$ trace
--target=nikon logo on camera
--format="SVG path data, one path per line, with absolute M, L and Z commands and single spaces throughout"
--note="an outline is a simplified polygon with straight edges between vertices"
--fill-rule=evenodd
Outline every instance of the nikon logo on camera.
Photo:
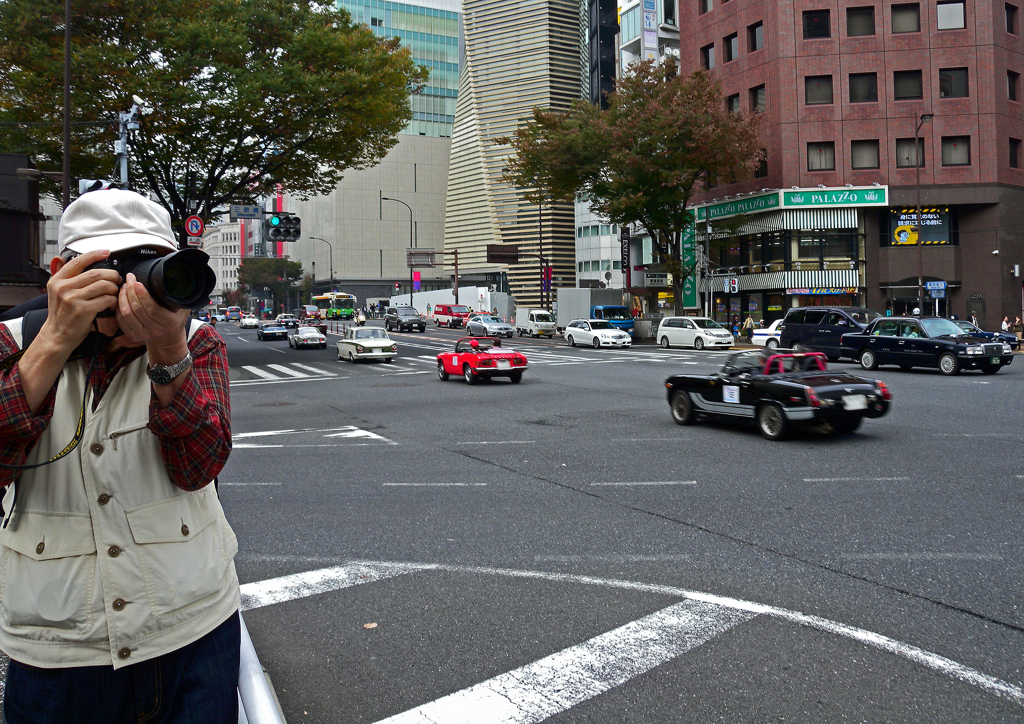
M 269 241 L 297 241 L 301 235 L 301 221 L 299 217 L 283 212 L 274 212 L 266 216 L 264 220 L 264 238 Z

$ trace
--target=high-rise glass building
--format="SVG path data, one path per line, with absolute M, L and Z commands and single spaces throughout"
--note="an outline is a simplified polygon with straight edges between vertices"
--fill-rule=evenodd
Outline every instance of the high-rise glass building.
M 552 263 L 552 286 L 575 286 L 574 213 L 572 204 L 529 205 L 520 191 L 503 183 L 500 178 L 512 149 L 495 140 L 513 134 L 518 126 L 528 121 L 535 105 L 564 111 L 572 101 L 581 97 L 580 9 L 578 0 L 523 0 L 515 4 L 497 0 L 463 0 L 463 48 L 460 83 L 456 106 L 445 222 L 445 249 L 460 251 L 460 273 L 494 271 L 502 269 L 486 262 L 487 244 L 517 244 L 521 263 L 507 267 L 509 288 L 519 304 L 538 305 L 541 300 L 541 273 L 537 255 Z

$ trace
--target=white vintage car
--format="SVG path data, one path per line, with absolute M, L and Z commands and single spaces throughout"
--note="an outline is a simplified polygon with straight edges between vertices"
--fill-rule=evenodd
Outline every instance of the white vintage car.
M 254 317 L 244 317 L 239 323 L 239 328 L 244 329 L 256 329 L 260 326 L 258 320 Z
M 389 336 L 387 331 L 379 327 L 349 327 L 342 338 L 337 343 L 337 349 L 338 359 L 353 362 L 363 359 L 382 359 L 389 364 L 397 353 L 397 345 Z
M 289 346 L 298 349 L 311 346 L 326 349 L 327 345 L 326 340 L 326 336 L 319 331 L 316 327 L 308 326 L 300 326 L 293 330 L 288 336 Z

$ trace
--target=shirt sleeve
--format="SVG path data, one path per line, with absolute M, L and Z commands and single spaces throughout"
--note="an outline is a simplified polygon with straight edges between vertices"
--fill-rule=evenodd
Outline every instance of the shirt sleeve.
M 189 340 L 188 346 L 193 358 L 192 366 L 183 384 L 167 407 L 162 409 L 154 392 L 151 396 L 149 429 L 159 438 L 163 458 L 172 482 L 179 488 L 189 491 L 200 489 L 209 483 L 224 467 L 231 451 L 230 408 L 228 385 L 228 368 L 225 344 L 212 328 L 204 324 Z
M 57 385 L 56 381 L 37 412 L 33 414 L 25 396 L 19 367 L 16 363 L 0 368 L 0 456 L 0 463 L 7 465 L 23 465 L 27 455 L 49 424 L 53 413 Z M 0 325 L 0 360 L 5 360 L 20 350 L 6 325 Z M 22 471 L 0 468 L 0 486 L 5 486 L 17 480 Z

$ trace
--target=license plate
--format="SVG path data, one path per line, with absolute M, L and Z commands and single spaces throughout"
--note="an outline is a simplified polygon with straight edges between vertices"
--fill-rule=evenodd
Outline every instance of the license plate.
M 497 365 L 498 369 L 506 370 L 511 368 L 511 362 L 507 360 L 498 360 Z
M 993 364 L 999 364 L 1001 360 L 1000 359 L 999 357 L 992 357 L 990 361 Z
M 860 410 L 867 409 L 867 398 L 863 395 L 847 395 L 843 397 L 844 409 L 849 410 Z

